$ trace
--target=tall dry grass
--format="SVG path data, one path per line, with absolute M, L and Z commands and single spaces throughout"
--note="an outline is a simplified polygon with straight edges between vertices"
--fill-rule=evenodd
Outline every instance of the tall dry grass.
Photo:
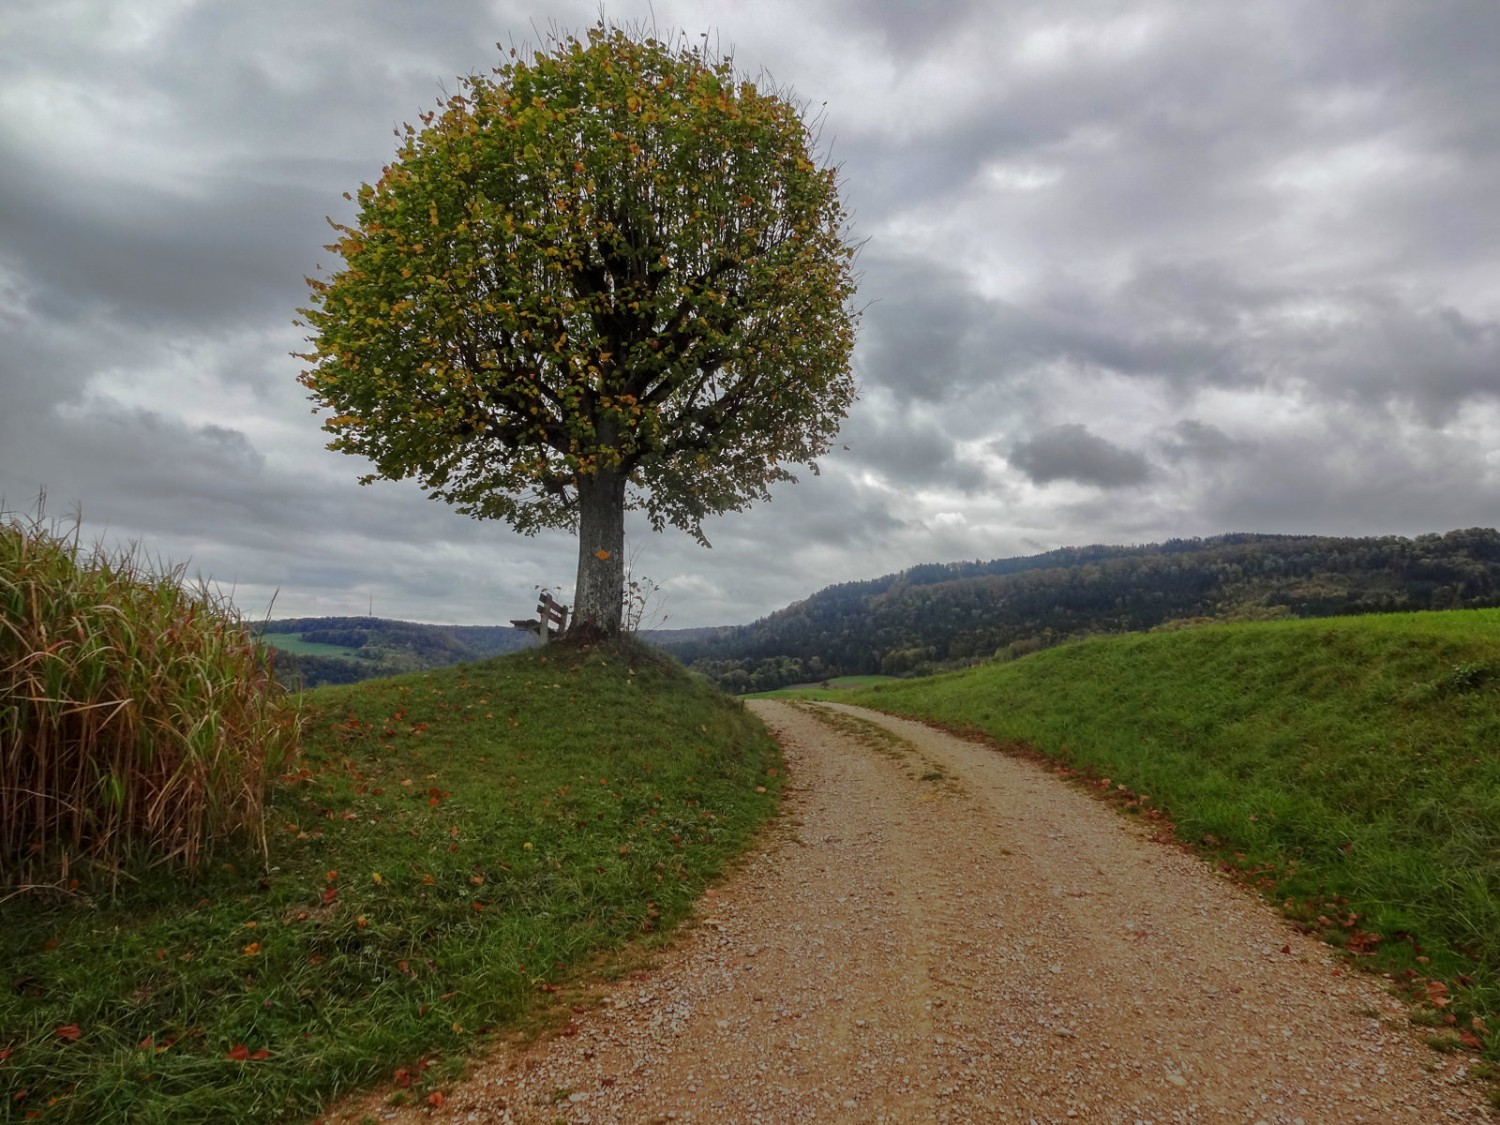
M 268 656 L 224 597 L 204 584 L 185 585 L 183 568 L 151 567 L 137 551 L 80 550 L 77 529 L 45 521 L 39 507 L 35 518 L 0 513 L 0 886 L 10 893 L 68 885 L 83 865 L 116 873 L 136 864 L 168 864 L 187 870 L 197 869 L 216 841 L 247 832 L 263 845 L 262 804 L 265 781 L 295 749 L 300 732 L 299 710 L 272 678 Z

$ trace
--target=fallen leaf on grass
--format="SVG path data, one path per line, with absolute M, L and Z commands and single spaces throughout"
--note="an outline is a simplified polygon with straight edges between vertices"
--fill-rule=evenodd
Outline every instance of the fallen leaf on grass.
M 70 1024 L 57 1027 L 55 1033 L 58 1038 L 67 1041 L 77 1041 L 81 1036 L 81 1031 L 78 1025 L 74 1024 Z

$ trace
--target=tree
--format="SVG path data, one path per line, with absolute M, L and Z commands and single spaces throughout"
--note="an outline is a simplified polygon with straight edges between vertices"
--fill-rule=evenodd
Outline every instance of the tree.
M 849 363 L 857 315 L 852 309 L 854 247 L 837 190 L 837 170 L 814 159 L 814 130 L 785 92 L 763 90 L 706 47 L 666 42 L 600 22 L 584 38 L 558 37 L 528 59 L 515 52 L 491 77 L 473 76 L 413 128 L 377 183 L 360 187 L 355 224 L 331 223 L 343 265 L 326 280 L 310 278 L 310 307 L 300 311 L 313 332 L 301 381 L 328 412 L 329 448 L 370 458 L 377 469 L 360 480 L 418 478 L 430 496 L 478 518 L 502 518 L 527 535 L 545 527 L 577 528 L 579 540 L 574 626 L 593 636 L 619 631 L 623 593 L 624 510 L 642 507 L 658 532 L 670 523 L 704 542 L 703 519 L 768 498 L 771 483 L 794 479 L 785 463 L 816 468 L 855 395 Z

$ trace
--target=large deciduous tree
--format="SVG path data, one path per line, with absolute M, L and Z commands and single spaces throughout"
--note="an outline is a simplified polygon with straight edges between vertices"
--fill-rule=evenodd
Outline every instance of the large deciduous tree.
M 308 367 L 300 379 L 323 409 L 333 449 L 370 458 L 377 470 L 361 479 L 416 477 L 430 494 L 475 517 L 504 519 L 528 535 L 543 527 L 577 527 L 579 542 L 574 626 L 591 635 L 612 635 L 622 624 L 624 510 L 640 506 L 658 531 L 670 523 L 704 542 L 703 519 L 766 498 L 772 482 L 793 479 L 785 464 L 816 466 L 853 399 L 853 245 L 833 168 L 819 162 L 811 123 L 785 92 L 759 88 L 705 46 L 660 40 L 601 22 L 583 38 L 559 37 L 528 58 L 515 53 L 491 75 L 464 78 L 459 91 L 405 130 L 399 153 L 376 184 L 358 189 L 358 218 L 328 248 L 344 261 L 327 279 L 310 278 Z

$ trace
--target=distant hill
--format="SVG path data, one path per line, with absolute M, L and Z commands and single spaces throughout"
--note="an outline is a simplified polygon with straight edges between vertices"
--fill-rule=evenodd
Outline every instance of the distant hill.
M 420 671 L 480 659 L 537 645 L 538 639 L 507 626 L 453 626 L 422 624 L 371 617 L 319 617 L 269 620 L 256 629 L 277 651 L 277 674 L 284 682 L 307 688 Z
M 255 629 L 276 651 L 278 678 L 288 684 L 308 689 L 436 668 L 512 652 L 539 644 L 538 638 L 507 625 L 436 625 L 363 616 L 273 619 Z M 659 647 L 710 640 L 725 632 L 728 626 L 690 629 L 643 631 L 640 639 Z
M 835 585 L 746 626 L 716 631 L 706 638 L 661 638 L 679 659 L 732 692 L 758 691 L 840 675 L 868 674 L 915 675 L 1017 656 L 1088 634 L 1140 631 L 1208 620 L 1250 620 L 1500 605 L 1500 531 L 1471 529 L 1416 537 L 1341 538 L 1314 536 L 1235 534 L 1131 547 L 1096 545 L 992 561 L 927 564 L 876 579 Z

